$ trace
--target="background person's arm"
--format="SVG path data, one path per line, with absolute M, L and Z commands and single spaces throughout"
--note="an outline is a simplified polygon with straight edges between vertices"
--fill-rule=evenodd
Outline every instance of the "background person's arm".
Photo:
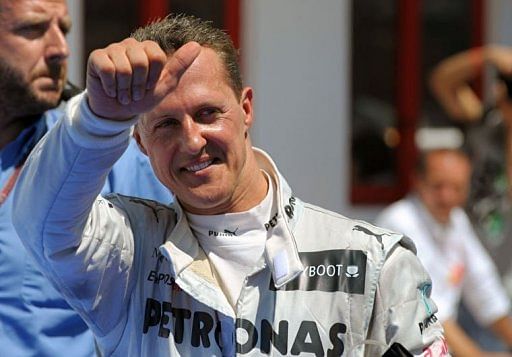
M 445 337 L 450 348 L 450 352 L 456 357 L 462 356 L 467 357 L 510 357 L 512 354 L 505 352 L 493 352 L 483 351 L 464 331 L 454 320 L 447 320 L 443 323 L 444 333 Z
M 500 337 L 503 342 L 507 345 L 510 351 L 512 351 L 512 318 L 509 316 L 504 316 L 494 321 L 490 326 L 491 330 L 498 336 Z
M 467 121 L 476 121 L 482 119 L 484 107 L 480 99 L 471 86 L 475 79 L 479 77 L 483 72 L 485 65 L 489 65 L 494 66 L 499 73 L 512 76 L 512 48 L 494 45 L 479 47 L 462 52 L 449 57 L 440 62 L 434 69 L 431 74 L 429 80 L 429 85 L 432 92 L 449 116 L 453 119 Z

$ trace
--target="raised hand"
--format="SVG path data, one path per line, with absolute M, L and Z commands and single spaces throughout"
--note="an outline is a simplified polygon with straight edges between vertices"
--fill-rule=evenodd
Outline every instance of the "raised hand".
M 497 45 L 493 45 L 488 47 L 487 52 L 487 63 L 494 65 L 498 72 L 507 77 L 512 77 L 512 48 L 504 46 Z
M 98 116 L 113 120 L 125 120 L 150 110 L 155 106 L 169 93 L 176 87 L 180 77 L 192 63 L 198 55 L 201 49 L 200 45 L 194 42 L 189 42 L 169 56 L 153 41 L 140 42 L 129 37 L 121 42 L 112 44 L 103 49 L 93 51 L 88 59 L 86 83 L 89 107 Z

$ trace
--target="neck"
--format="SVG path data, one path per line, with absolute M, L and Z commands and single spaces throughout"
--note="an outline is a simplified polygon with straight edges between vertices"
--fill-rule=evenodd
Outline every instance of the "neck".
M 232 201 L 232 206 L 229 212 L 231 213 L 247 211 L 260 204 L 266 196 L 268 191 L 268 188 L 271 183 L 267 181 L 266 175 L 261 171 L 257 163 L 256 158 L 252 149 L 252 146 L 248 145 L 248 152 L 245 177 L 246 178 L 241 191 L 237 192 L 237 198 L 239 198 Z

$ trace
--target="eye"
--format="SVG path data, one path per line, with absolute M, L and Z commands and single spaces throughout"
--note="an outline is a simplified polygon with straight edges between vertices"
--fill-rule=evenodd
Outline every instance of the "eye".
M 176 127 L 180 124 L 178 120 L 171 118 L 165 118 L 159 121 L 154 125 L 154 129 L 162 129 Z
M 31 23 L 23 25 L 19 27 L 14 31 L 21 36 L 25 37 L 29 39 L 33 39 L 41 37 L 45 34 L 49 27 L 49 23 L 47 22 L 42 22 L 38 23 Z
M 61 31 L 64 35 L 66 35 L 70 32 L 72 25 L 71 21 L 67 19 L 64 20 L 59 22 L 59 27 Z
M 218 113 L 220 113 L 220 109 L 213 107 L 206 107 L 208 108 L 203 108 L 196 113 L 196 119 L 202 122 L 206 122 L 214 120 L 216 118 Z

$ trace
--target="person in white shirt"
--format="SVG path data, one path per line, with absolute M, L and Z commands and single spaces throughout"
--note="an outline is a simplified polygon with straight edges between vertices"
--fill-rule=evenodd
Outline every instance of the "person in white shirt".
M 475 234 L 472 225 L 463 209 L 468 194 L 471 174 L 471 164 L 467 155 L 460 149 L 433 149 L 422 153 L 418 162 L 415 178 L 415 191 L 408 196 L 384 209 L 376 219 L 376 224 L 402 233 L 413 239 L 418 251 L 418 256 L 431 276 L 433 283 L 432 295 L 439 308 L 438 317 L 443 324 L 449 348 L 456 356 L 480 356 L 485 354 L 465 333 L 456 322 L 458 306 L 461 298 L 481 325 L 491 326 L 492 330 L 498 334 L 508 346 L 512 346 L 512 323 L 508 315 L 510 307 L 509 299 L 501 284 L 496 268 Z

